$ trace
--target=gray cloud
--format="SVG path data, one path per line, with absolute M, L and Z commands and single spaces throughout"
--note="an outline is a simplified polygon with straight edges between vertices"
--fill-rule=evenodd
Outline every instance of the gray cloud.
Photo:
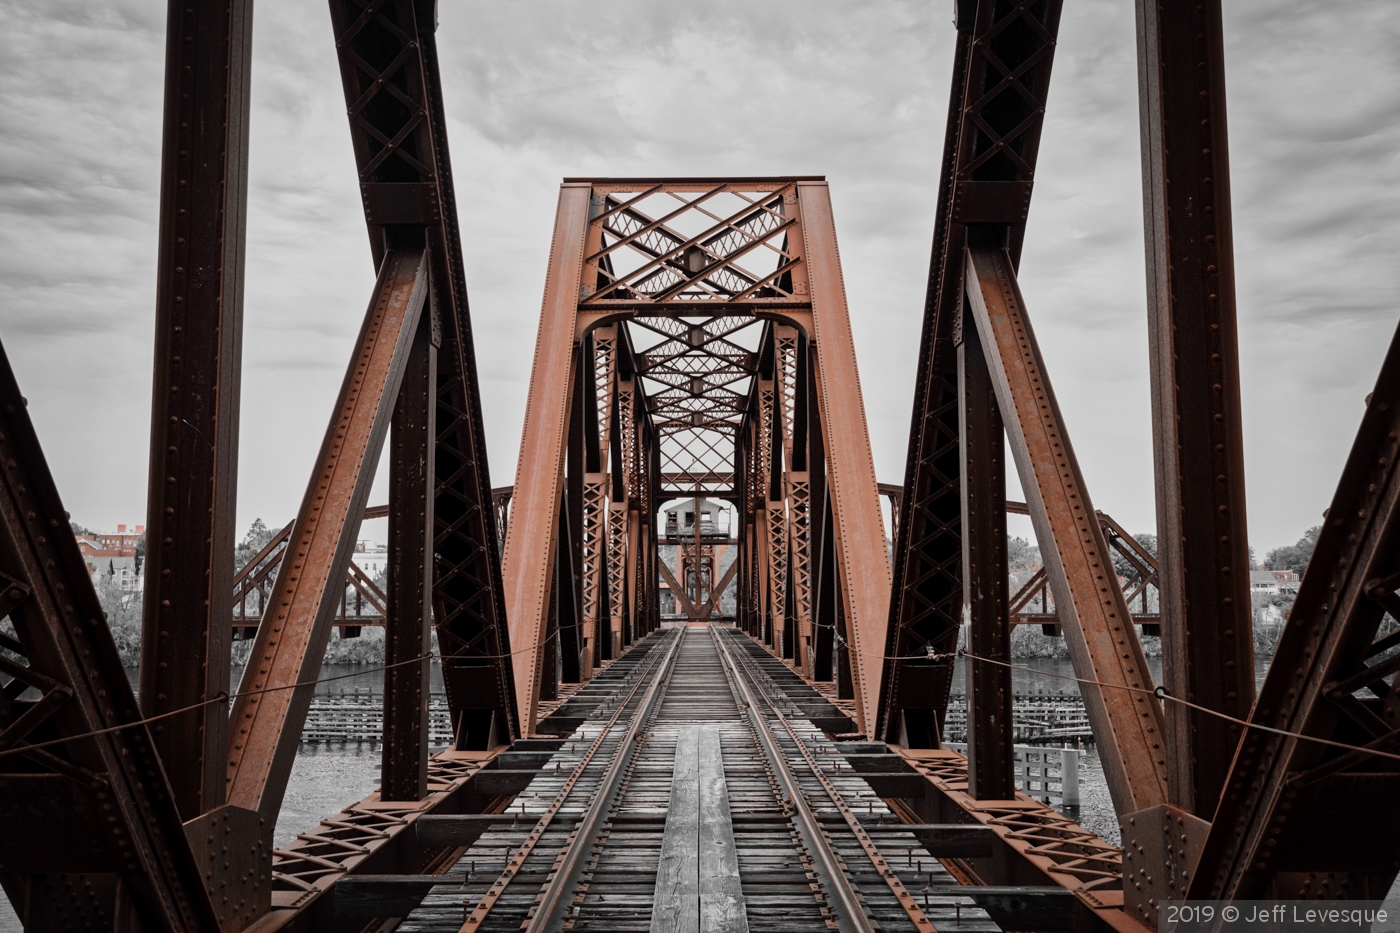
M 823 173 L 830 177 L 877 468 L 887 481 L 901 476 L 951 63 L 951 3 L 720 2 L 699 6 L 642 2 L 504 4 L 462 0 L 441 6 L 439 42 L 495 483 L 512 480 L 558 182 L 565 175 Z M 1400 8 L 1383 0 L 1347 4 L 1240 0 L 1226 5 L 1231 149 L 1252 538 L 1260 550 L 1294 539 L 1325 508 L 1394 323 L 1400 222 Z M 0 40 L 0 329 L 71 511 L 89 525 L 142 520 L 144 492 L 165 5 L 155 0 L 0 2 L 8 26 Z M 286 519 L 296 507 L 372 284 L 328 16 L 320 2 L 289 0 L 256 9 L 240 518 Z M 1022 271 L 1023 288 L 1097 506 L 1144 530 L 1153 520 L 1134 37 L 1131 4 L 1116 0 L 1075 0 L 1064 15 Z

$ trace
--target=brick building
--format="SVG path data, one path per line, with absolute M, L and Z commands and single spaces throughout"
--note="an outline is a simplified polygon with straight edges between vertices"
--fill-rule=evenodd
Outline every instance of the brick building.
M 95 583 L 100 576 L 111 576 L 123 591 L 137 591 L 140 587 L 140 569 L 137 558 L 137 546 L 144 531 L 144 525 L 136 525 L 132 531 L 124 524 L 119 524 L 116 531 L 111 533 L 102 532 L 82 533 L 75 535 L 88 571 Z

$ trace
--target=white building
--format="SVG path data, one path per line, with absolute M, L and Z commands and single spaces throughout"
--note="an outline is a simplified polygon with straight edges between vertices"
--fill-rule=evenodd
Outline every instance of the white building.
M 352 556 L 353 561 L 370 579 L 377 579 L 381 573 L 387 573 L 387 566 L 388 558 L 386 545 L 366 540 L 359 540 Z

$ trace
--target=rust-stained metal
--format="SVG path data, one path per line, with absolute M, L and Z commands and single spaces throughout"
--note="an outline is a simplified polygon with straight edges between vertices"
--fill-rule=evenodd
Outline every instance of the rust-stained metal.
M 902 736 L 921 747 L 937 747 L 952 674 L 951 663 L 913 659 L 929 650 L 946 657 L 954 648 L 962 613 L 960 456 L 954 332 L 962 313 L 963 254 L 970 230 L 1004 242 L 1014 263 L 1018 263 L 1032 191 L 1061 9 L 1061 0 L 1005 3 L 994 0 L 959 0 L 955 18 L 957 33 L 933 244 L 915 384 L 911 427 L 895 549 L 888 638 L 883 655 L 902 660 L 888 662 L 882 680 L 879 734 L 888 740 Z
M 1098 520 L 1093 509 L 1026 312 L 1007 250 L 978 247 L 967 252 L 966 294 L 986 355 L 1013 455 L 1019 473 L 1069 649 L 1116 810 L 1121 816 L 1166 802 L 1166 751 L 1161 704 L 1151 693 L 1154 686 Z
M 542 670 L 542 649 L 545 638 L 552 582 L 574 372 L 574 333 L 581 266 L 588 220 L 590 185 L 566 184 L 561 187 L 521 443 L 502 564 L 512 644 L 518 646 L 513 658 L 517 706 L 525 735 L 534 730 Z
M 575 180 L 563 187 L 504 557 L 512 594 L 520 703 L 529 706 L 554 687 L 529 646 L 545 643 L 552 613 L 559 630 L 560 678 L 583 680 L 625 640 L 627 593 L 637 583 L 628 566 L 634 548 L 653 564 L 640 588 L 653 591 L 664 575 L 690 618 L 708 617 L 724 588 L 711 585 L 721 576 L 698 525 L 681 548 L 676 569 L 655 565 L 657 511 L 663 498 L 727 498 L 734 506 L 741 623 L 803 669 L 817 665 L 812 649 L 856 644 L 850 683 L 865 683 L 864 703 L 873 711 L 888 577 L 883 530 L 826 185 L 820 178 Z M 824 643 L 818 630 L 818 534 L 830 534 L 827 626 L 842 625 L 842 637 Z M 640 613 L 657 611 L 648 592 Z
M 1393 677 L 1400 664 L 1390 651 L 1400 638 L 1379 629 L 1386 614 L 1400 611 L 1400 470 L 1400 331 L 1392 340 L 1297 595 L 1249 723 L 1356 747 L 1353 751 L 1256 729 L 1245 729 L 1186 896 L 1195 898 L 1322 897 L 1365 900 L 1383 898 L 1397 875 L 1394 850 L 1400 771 L 1395 760 L 1374 757 L 1374 752 L 1400 752 L 1400 686 Z
M 964 319 L 958 351 L 958 361 L 963 500 L 962 522 L 964 593 L 969 625 L 967 643 L 971 654 L 989 661 L 969 660 L 966 665 L 968 742 L 968 790 L 979 799 L 1008 799 L 1015 796 L 1011 670 L 1006 665 L 1011 658 L 1005 494 L 1004 426 L 982 341 L 973 323 Z
M 233 556 L 237 478 L 252 10 L 252 0 L 182 0 L 168 5 L 157 297 L 146 528 L 147 540 L 140 696 L 145 715 L 159 715 L 205 703 L 228 691 L 231 630 L 227 623 Z M 227 742 L 226 707 L 208 703 L 162 721 L 152 734 L 183 817 L 191 820 L 224 801 L 223 753 Z
M 434 342 L 439 344 L 435 456 L 433 606 L 448 703 L 459 747 L 480 750 L 519 734 L 510 651 L 494 509 L 456 203 L 436 45 L 437 5 L 429 0 L 380 0 L 368 6 L 356 0 L 330 0 L 330 9 L 371 251 L 377 269 L 387 249 L 428 247 L 437 312 Z
M 345 576 L 370 485 L 395 404 L 429 286 L 426 253 L 420 249 L 388 252 L 329 425 L 273 589 L 267 618 L 261 625 L 231 714 L 227 772 L 229 803 L 276 818 L 313 690 L 309 684 L 319 670 L 339 596 L 337 585 Z M 259 694 L 251 693 L 303 683 L 307 686 Z
M 878 491 L 861 393 L 829 194 L 825 182 L 803 182 L 798 185 L 802 207 L 802 227 L 812 299 L 812 337 L 818 356 L 818 396 L 826 445 L 826 478 L 832 501 L 837 558 L 841 567 L 845 635 L 854 653 L 851 662 L 859 716 L 858 729 L 872 736 L 875 731 L 890 594 L 890 574 Z
M 1172 694 L 1240 720 L 1248 714 L 1254 699 L 1253 649 L 1230 196 L 1221 0 L 1176 5 L 1138 0 L 1137 17 L 1148 306 L 1165 688 Z M 1230 761 L 1241 736 L 1239 724 L 1176 704 L 1167 707 L 1169 802 L 1207 821 L 1216 810 Z
M 437 6 L 424 0 L 329 0 L 377 288 L 298 518 L 236 575 L 232 566 L 252 5 L 195 1 L 169 7 L 146 583 L 139 713 L 7 362 L 0 351 L 0 603 L 16 633 L 0 635 L 0 798 L 20 804 L 0 812 L 0 881 L 30 928 L 352 930 L 320 895 L 346 871 L 438 871 L 452 855 L 403 833 L 419 813 L 499 808 L 467 781 L 564 696 L 657 626 L 663 577 L 692 621 L 710 620 L 726 587 L 737 578 L 736 624 L 842 704 L 866 736 L 891 739 L 929 787 L 896 810 L 992 828 L 995 854 L 952 865 L 962 880 L 1003 885 L 1053 881 L 1076 894 L 1076 927 L 1141 933 L 1164 897 L 1380 898 L 1393 884 L 1400 739 L 1400 634 L 1381 630 L 1386 613 L 1400 618 L 1400 334 L 1392 344 L 1268 677 L 1253 710 L 1250 614 L 1220 4 L 1137 4 L 1159 558 L 1090 503 L 1016 283 L 1060 14 L 1060 0 L 958 0 L 953 80 L 904 486 L 876 484 L 826 180 L 821 177 L 564 179 L 515 487 L 491 489 L 435 38 Z M 386 625 L 384 787 L 275 854 L 269 843 L 330 626 Z M 1067 638 L 1128 850 L 1120 851 L 1015 790 L 1010 759 L 1009 633 L 1015 623 L 1038 623 Z M 384 592 L 349 559 L 392 410 L 392 441 L 389 585 Z M 963 608 L 969 621 L 970 762 L 937 747 Z M 455 747 L 427 758 L 428 625 L 436 624 Z M 1004 509 L 1031 515 L 1046 567 L 1008 595 Z M 581 846 L 563 853 L 531 927 L 549 927 L 584 862 Z M 257 638 L 231 718 L 224 718 L 230 634 Z M 927 922 L 834 791 L 835 805 L 917 927 Z M 1135 628 L 1164 637 L 1165 694 L 1155 696 Z M 850 925 L 864 914 L 834 852 L 820 859 Z M 661 506 L 691 499 L 698 518 L 687 540 L 662 535 Z M 1003 422 L 1030 502 L 1004 504 Z M 733 508 L 732 539 L 701 534 L 701 498 Z M 892 499 L 890 560 L 879 496 Z M 745 663 L 726 653 L 737 689 Z M 657 549 L 677 545 L 675 574 Z
M 390 493 L 386 611 L 385 615 L 383 727 L 380 792 L 382 800 L 419 800 L 427 794 L 428 766 L 429 664 L 433 574 L 433 504 L 435 485 L 433 448 L 436 435 L 437 348 L 431 342 L 434 329 L 430 313 L 421 315 L 405 367 L 391 423 L 389 477 Z
M 0 830 L 0 880 L 11 900 L 38 923 L 91 923 L 121 929 L 137 917 L 146 929 L 166 931 L 218 930 L 220 924 L 191 848 L 150 729 L 141 715 L 6 354 L 0 346 L 0 595 L 0 608 L 9 616 L 17 638 L 5 638 L 4 647 L 27 662 L 23 665 L 0 656 L 8 680 L 0 694 L 0 746 L 10 752 L 0 760 L 0 795 L 27 805 L 10 811 Z M 109 879 L 96 878 L 82 898 L 46 882 L 44 874 L 115 872 Z M 25 715 L 16 709 L 18 696 L 33 685 L 45 696 Z M 24 751 L 29 745 L 75 736 L 64 744 Z

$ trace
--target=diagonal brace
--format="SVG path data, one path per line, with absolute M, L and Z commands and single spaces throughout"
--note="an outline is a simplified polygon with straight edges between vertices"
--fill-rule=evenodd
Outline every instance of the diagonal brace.
M 315 680 L 349 567 L 358 530 L 429 286 L 428 257 L 423 248 L 387 252 L 360 336 L 279 569 L 231 716 L 228 773 L 228 802 L 274 819 L 279 811 L 314 687 L 293 685 Z
M 1120 816 L 1166 802 L 1166 766 L 1163 745 L 1163 714 L 1126 602 L 1118 585 L 1103 531 L 1089 497 L 1024 306 L 1011 259 L 1004 248 L 967 249 L 965 256 L 965 290 L 985 352 L 1023 488 L 1076 675 L 1085 681 L 1082 690 L 1115 807 Z

